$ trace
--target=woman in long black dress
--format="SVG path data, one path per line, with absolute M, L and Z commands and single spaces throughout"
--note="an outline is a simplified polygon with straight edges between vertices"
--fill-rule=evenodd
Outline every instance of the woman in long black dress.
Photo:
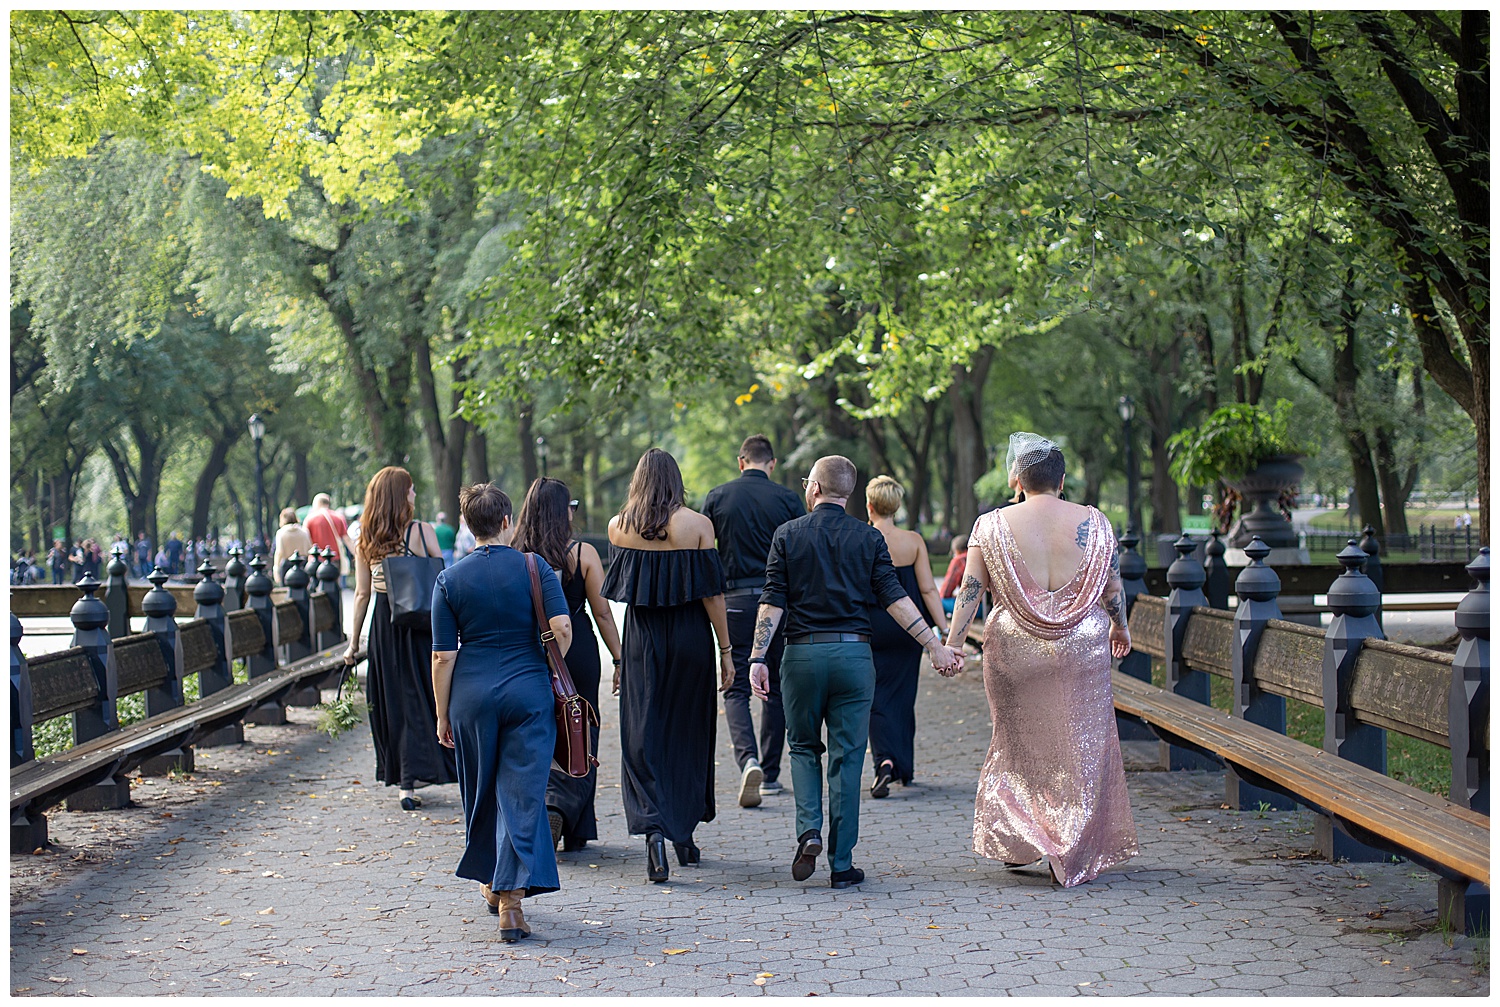
M 870 793 L 873 798 L 886 798 L 893 779 L 909 785 L 914 772 L 915 706 L 923 648 L 882 609 L 871 609 L 869 614 L 872 628 L 871 648 L 877 674 L 870 715 L 869 744 L 876 775 Z M 881 475 L 870 481 L 865 492 L 870 523 L 885 537 L 899 581 L 909 597 L 940 634 L 946 632 L 947 621 L 932 573 L 925 541 L 917 532 L 897 528 L 894 519 L 904 496 L 904 489 L 892 477 Z
M 638 462 L 623 510 L 610 521 L 611 561 L 603 596 L 628 605 L 624 628 L 622 671 L 617 672 L 616 691 L 620 694 L 623 797 L 629 833 L 646 835 L 649 880 L 658 883 L 668 880 L 665 841 L 672 841 L 680 865 L 698 864 L 701 853 L 692 836 L 697 824 L 715 817 L 713 757 L 717 711 L 714 676 L 714 639 L 718 639 L 719 691 L 734 680 L 722 590 L 724 579 L 711 521 L 685 506 L 683 484 L 677 464 L 669 453 L 652 447 Z
M 615 669 L 621 666 L 621 645 L 614 618 L 602 593 L 605 572 L 599 555 L 591 544 L 572 541 L 572 501 L 567 487 L 562 481 L 545 477 L 532 482 L 521 509 L 512 546 L 519 551 L 538 553 L 551 565 L 561 581 L 573 626 L 573 642 L 564 659 L 578 693 L 598 710 L 601 669 L 599 649 L 587 612 L 591 608 L 600 634 L 611 653 Z M 546 802 L 554 847 L 561 840 L 564 851 L 580 850 L 598 835 L 595 807 L 597 768 L 583 778 L 574 778 L 554 768 L 548 782 Z M 593 726 L 593 751 L 598 752 L 598 726 Z
M 436 701 L 436 738 L 444 747 L 456 748 L 464 813 L 466 846 L 455 874 L 482 883 L 484 896 L 498 916 L 499 940 L 512 942 L 531 935 L 521 913 L 522 898 L 558 890 L 560 884 L 544 801 L 555 738 L 552 689 L 525 556 L 509 547 L 511 500 L 491 483 L 464 488 L 459 501 L 477 540 L 477 549 L 440 574 L 433 590 L 431 675 Z M 537 561 L 543 612 L 563 654 L 569 653 L 573 632 L 560 584 L 548 565 Z
M 356 594 L 350 642 L 344 661 L 352 664 L 373 594 L 374 616 L 367 644 L 368 658 L 367 692 L 378 779 L 387 786 L 398 786 L 401 809 L 410 811 L 422 806 L 414 791 L 421 786 L 456 782 L 453 754 L 438 744 L 432 729 L 436 716 L 430 669 L 431 639 L 429 626 L 405 627 L 393 625 L 381 560 L 409 549 L 414 555 L 440 556 L 433 526 L 413 520 L 416 495 L 410 474 L 403 468 L 391 466 L 381 469 L 369 482 L 361 517 L 362 531 L 356 549 Z

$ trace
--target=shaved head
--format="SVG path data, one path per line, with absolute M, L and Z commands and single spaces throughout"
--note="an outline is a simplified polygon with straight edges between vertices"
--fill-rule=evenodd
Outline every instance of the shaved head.
M 809 478 L 818 482 L 824 496 L 833 499 L 847 499 L 854 491 L 857 481 L 857 470 L 854 464 L 845 456 L 834 455 L 821 457 L 812 467 Z

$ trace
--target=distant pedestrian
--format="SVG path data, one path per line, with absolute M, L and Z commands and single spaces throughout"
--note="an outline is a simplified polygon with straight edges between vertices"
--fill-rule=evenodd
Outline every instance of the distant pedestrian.
M 345 662 L 353 664 L 373 598 L 374 615 L 367 643 L 368 659 L 367 690 L 378 780 L 387 786 L 398 786 L 401 809 L 411 811 L 422 805 L 414 790 L 422 786 L 455 782 L 457 778 L 452 753 L 440 745 L 432 730 L 436 722 L 430 626 L 399 626 L 392 621 L 382 561 L 388 556 L 409 552 L 419 556 L 439 556 L 431 525 L 414 520 L 415 489 L 409 471 L 390 465 L 376 473 L 367 487 L 362 514 L 363 531 L 357 543 L 355 601 Z
M 954 610 L 954 599 L 961 582 L 966 567 L 968 535 L 959 535 L 952 538 L 950 548 L 950 561 L 939 589 L 939 594 L 942 601 L 945 614 L 951 617 Z
M 173 531 L 166 544 L 167 572 L 174 575 L 180 574 L 182 570 L 181 562 L 183 555 L 184 544 L 181 539 L 178 532 Z
M 150 572 L 150 565 L 153 557 L 151 541 L 143 530 L 139 534 L 135 545 L 136 567 L 136 576 L 143 578 Z
M 526 557 L 512 547 L 511 500 L 491 483 L 464 488 L 460 503 L 480 542 L 478 553 L 439 574 L 433 591 L 431 670 L 437 739 L 444 753 L 454 750 L 465 824 L 465 848 L 456 870 L 457 876 L 482 883 L 482 894 L 498 918 L 498 940 L 509 943 L 532 935 L 522 915 L 522 898 L 559 890 L 560 882 L 545 801 L 554 745 L 553 692 L 540 634 L 549 629 L 565 657 L 575 635 L 563 589 L 549 563 L 537 562 L 546 627 L 538 625 Z M 372 538 L 382 534 L 369 506 L 378 494 L 373 482 L 365 513 Z M 422 726 L 411 723 L 411 741 Z M 358 579 L 367 581 L 362 560 Z
M 47 561 L 51 571 L 53 585 L 63 585 L 67 572 L 68 562 L 68 554 L 63 540 L 59 539 L 54 541 L 53 545 L 47 556 Z
M 308 558 L 313 547 L 313 542 L 307 530 L 298 522 L 295 509 L 286 506 L 280 513 L 280 525 L 275 535 L 272 566 L 277 584 L 284 584 L 286 572 L 291 566 L 293 553 L 300 554 L 304 561 Z
M 304 522 L 304 526 L 315 547 L 322 549 L 331 549 L 335 554 L 340 570 L 340 589 L 346 586 L 345 573 L 354 561 L 355 544 L 344 516 L 332 507 L 331 498 L 328 493 L 317 493 Z
M 446 512 L 437 512 L 434 528 L 440 550 L 445 562 L 445 566 L 452 566 L 455 560 L 455 549 L 456 529 L 448 523 Z
M 455 560 L 460 559 L 472 552 L 476 547 L 476 540 L 465 519 L 461 515 L 455 538 L 454 550 L 455 554 Z

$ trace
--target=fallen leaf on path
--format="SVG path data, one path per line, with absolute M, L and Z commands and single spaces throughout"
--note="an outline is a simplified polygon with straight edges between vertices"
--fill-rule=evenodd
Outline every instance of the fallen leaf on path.
M 48 976 L 46 981 L 62 984 L 70 982 L 71 978 L 63 977 Z
M 767 981 L 765 978 L 757 978 L 753 980 L 753 984 L 759 986 L 765 986 Z
M 268 907 L 265 909 L 257 912 L 257 915 L 272 915 L 276 913 L 274 907 Z
M 80 956 L 88 954 L 88 949 L 76 948 L 71 949 L 71 954 Z
M 220 921 L 218 925 L 222 926 L 232 923 L 232 919 L 227 919 Z
M 685 948 L 664 948 L 663 953 L 667 955 L 676 955 L 686 953 L 692 949 Z
M 774 974 L 767 972 L 758 973 L 758 977 L 766 979 L 774 977 Z

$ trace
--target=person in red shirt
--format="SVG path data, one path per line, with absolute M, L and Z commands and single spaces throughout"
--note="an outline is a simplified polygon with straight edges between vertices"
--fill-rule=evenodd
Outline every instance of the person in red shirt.
M 341 573 L 340 586 L 345 587 L 343 572 L 346 568 L 346 560 L 354 555 L 355 547 L 348 533 L 348 526 L 342 514 L 332 509 L 330 496 L 326 493 L 319 493 L 314 497 L 311 508 L 303 524 L 315 547 L 319 549 L 333 549 L 338 556 Z
M 961 534 L 954 537 L 951 542 L 951 560 L 939 589 L 945 613 L 951 617 L 953 612 L 955 595 L 961 583 L 966 566 L 968 536 Z

